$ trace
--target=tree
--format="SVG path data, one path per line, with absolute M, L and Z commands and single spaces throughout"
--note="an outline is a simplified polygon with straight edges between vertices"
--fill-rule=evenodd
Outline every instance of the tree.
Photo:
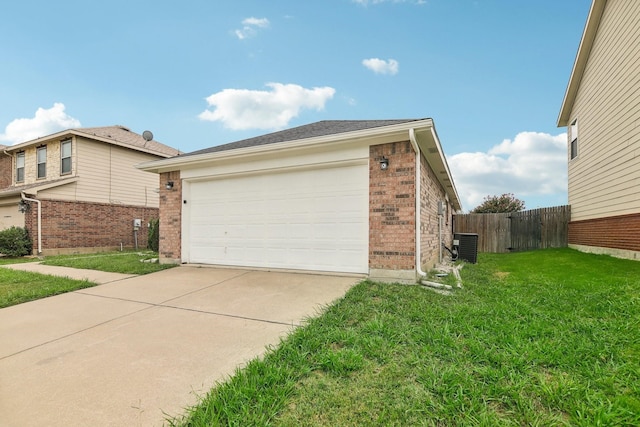
M 472 210 L 471 213 L 504 213 L 521 211 L 525 209 L 525 202 L 517 198 L 511 193 L 506 193 L 499 196 L 486 196 L 481 204 Z

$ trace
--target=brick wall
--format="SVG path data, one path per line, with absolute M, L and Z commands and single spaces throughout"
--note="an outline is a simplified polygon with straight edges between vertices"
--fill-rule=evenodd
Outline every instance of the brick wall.
M 640 251 L 640 213 L 634 214 L 570 222 L 568 226 L 568 243 L 571 245 L 579 245 L 610 248 L 634 251 Z
M 87 249 L 95 250 L 120 248 L 121 244 L 126 248 L 135 248 L 135 236 L 133 226 L 133 219 L 142 219 L 142 226 L 137 233 L 138 248 L 144 249 L 147 247 L 148 223 L 150 219 L 158 217 L 158 209 L 154 208 L 97 203 L 51 200 L 41 199 L 42 223 L 42 245 L 43 253 L 72 252 Z M 33 241 L 34 252 L 37 252 L 37 203 L 29 202 L 30 210 L 25 215 L 25 224 Z
M 12 185 L 12 172 L 13 170 L 12 157 L 5 155 L 0 149 L 0 189 L 6 188 Z
M 452 220 L 453 208 L 446 200 L 446 194 L 444 189 L 437 180 L 436 174 L 428 164 L 425 158 L 421 157 L 421 212 L 420 216 L 421 246 L 421 265 L 424 271 L 433 268 L 439 260 L 440 250 L 440 235 L 438 221 L 438 204 L 441 200 L 446 206 L 446 212 L 442 219 L 442 225 L 441 232 L 442 239 L 450 248 L 453 237 L 452 228 Z
M 369 267 L 372 269 L 415 270 L 415 154 L 409 141 L 386 144 L 371 146 L 369 162 L 370 166 L 369 178 L 370 182 L 369 207 L 370 211 L 369 220 Z M 387 170 L 381 170 L 379 162 L 384 155 L 389 161 L 389 166 Z
M 160 205 L 159 254 L 161 263 L 181 263 L 181 223 L 182 201 L 182 183 L 180 177 L 180 171 L 174 171 L 160 174 Z M 166 183 L 171 180 L 173 183 L 173 189 L 166 189 Z

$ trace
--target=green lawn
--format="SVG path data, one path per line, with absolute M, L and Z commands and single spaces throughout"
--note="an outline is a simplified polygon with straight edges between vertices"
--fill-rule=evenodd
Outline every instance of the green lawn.
M 480 254 L 478 265 L 466 265 L 461 272 L 465 288 L 448 297 L 416 286 L 385 285 L 363 281 L 323 314 L 295 332 L 259 360 L 253 360 L 229 380 L 217 386 L 181 420 L 169 420 L 172 425 L 199 426 L 222 425 L 247 426 L 375 426 L 379 425 L 476 426 L 570 425 L 575 426 L 640 426 L 640 263 L 562 249 L 510 254 Z
M 72 291 L 97 285 L 95 283 L 52 276 L 0 268 L 0 308 L 5 307 L 66 292 Z M 120 252 L 83 255 L 54 256 L 45 258 L 43 264 L 130 274 L 146 274 L 175 266 L 173 265 L 163 265 L 156 263 L 140 262 L 157 256 L 154 252 L 143 251 L 139 252 Z M 27 262 L 36 262 L 40 259 L 28 258 L 0 258 L 0 265 Z
M 50 276 L 41 274 L 21 271 L 16 271 L 4 268 L 0 268 L 0 308 L 6 307 L 46 297 L 80 289 L 95 286 L 95 283 L 84 280 L 74 280 L 66 278 Z
M 127 274 L 146 274 L 166 269 L 175 267 L 175 264 L 160 264 L 156 262 L 141 262 L 157 258 L 157 253 L 149 251 L 127 251 L 123 252 L 113 252 L 93 254 L 52 256 L 45 258 L 43 264 L 48 265 L 69 267 Z

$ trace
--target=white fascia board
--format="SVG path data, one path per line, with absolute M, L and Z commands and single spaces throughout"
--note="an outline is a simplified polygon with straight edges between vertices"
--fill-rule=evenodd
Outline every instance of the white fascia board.
M 21 143 L 3 149 L 8 152 L 14 152 L 23 150 L 29 147 L 44 144 L 51 141 L 62 140 L 66 137 L 70 138 L 74 136 L 81 137 L 121 147 L 128 149 L 158 156 L 166 158 L 171 157 L 170 155 L 141 147 L 124 143 L 111 139 L 76 130 L 77 129 L 70 129 Z
M 583 32 L 570 77 L 565 93 L 557 121 L 557 127 L 567 127 L 573 106 L 587 63 L 597 32 L 606 4 L 606 0 L 593 0 Z
M 266 152 L 273 153 L 279 151 L 305 148 L 319 145 L 340 144 L 365 139 L 369 140 L 373 143 L 380 143 L 378 139 L 396 137 L 406 140 L 408 130 L 412 128 L 417 129 L 427 129 L 433 127 L 433 120 L 425 119 L 386 126 L 309 138 L 235 149 L 182 157 L 178 156 L 167 159 L 153 161 L 136 165 L 137 168 L 148 172 L 160 173 L 178 170 L 184 167 L 190 167 L 201 164 L 222 160 L 255 155 Z
M 461 211 L 462 207 L 459 196 L 444 153 L 438 136 L 434 126 L 416 133 L 416 139 L 423 155 L 434 172 L 439 182 L 449 197 L 450 201 L 456 210 Z M 443 178 L 441 172 L 446 172 Z
M 70 136 L 75 133 L 73 130 L 66 130 L 60 132 L 42 137 L 32 140 L 10 146 L 4 150 L 11 152 L 20 151 L 31 146 L 38 145 L 42 144 L 51 140 L 56 140 L 61 139 L 66 136 Z

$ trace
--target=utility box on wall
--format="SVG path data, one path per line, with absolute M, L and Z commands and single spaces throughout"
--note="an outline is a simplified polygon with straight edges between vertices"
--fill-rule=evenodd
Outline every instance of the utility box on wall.
M 456 248 L 458 252 L 458 259 L 466 261 L 470 263 L 477 263 L 478 234 L 474 233 L 454 233 L 454 248 Z

